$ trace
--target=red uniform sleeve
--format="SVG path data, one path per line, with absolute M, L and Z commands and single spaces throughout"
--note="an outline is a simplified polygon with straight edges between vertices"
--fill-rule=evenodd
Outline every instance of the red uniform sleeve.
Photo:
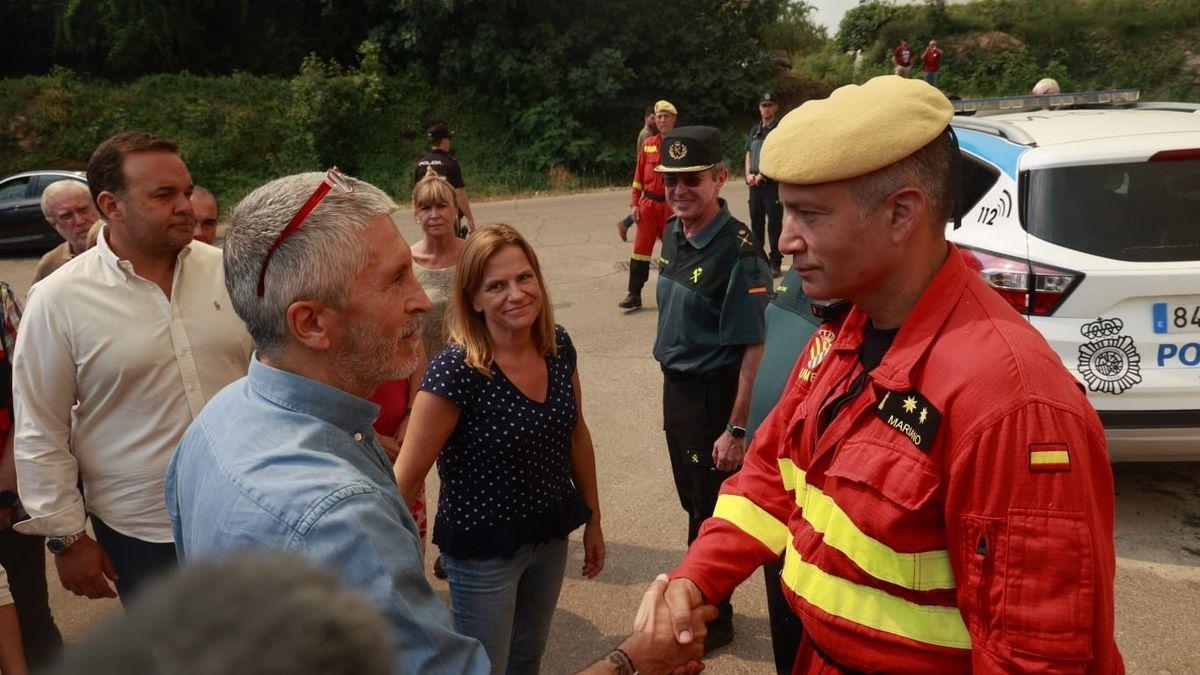
M 948 467 L 946 500 L 947 542 L 958 589 L 959 607 L 971 637 L 974 673 L 1122 673 L 1124 668 L 1114 640 L 1113 590 L 1115 570 L 1113 539 L 1114 496 L 1112 475 L 1102 429 L 1095 413 L 1083 400 L 1077 407 L 1037 400 L 1000 412 L 953 450 Z
M 686 578 L 697 584 L 708 602 L 717 602 L 729 596 L 737 586 L 762 565 L 781 556 L 791 536 L 787 523 L 794 508 L 794 488 L 791 470 L 781 470 L 781 463 L 790 468 L 784 440 L 799 408 L 804 402 L 804 392 L 790 387 L 756 432 L 741 469 L 723 484 L 713 517 L 706 521 L 682 562 L 669 576 L 673 578 Z M 797 382 L 794 369 L 789 382 Z
M 644 142 L 638 147 L 637 160 L 632 185 L 632 195 L 630 204 L 631 208 L 637 206 L 640 199 L 643 187 L 645 182 L 643 174 L 644 156 Z

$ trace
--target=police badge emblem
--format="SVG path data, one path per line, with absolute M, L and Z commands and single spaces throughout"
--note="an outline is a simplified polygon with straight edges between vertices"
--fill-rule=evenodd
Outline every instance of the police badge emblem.
M 1140 357 L 1132 337 L 1120 334 L 1123 328 L 1123 321 L 1118 318 L 1107 319 L 1099 318 L 1094 321 L 1086 323 L 1081 327 L 1081 334 L 1090 341 L 1079 346 L 1078 372 L 1091 391 L 1118 395 L 1142 381 L 1140 373 Z

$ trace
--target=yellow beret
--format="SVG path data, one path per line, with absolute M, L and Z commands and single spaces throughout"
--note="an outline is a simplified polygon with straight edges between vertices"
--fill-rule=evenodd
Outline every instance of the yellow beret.
M 923 81 L 889 75 L 876 77 L 861 85 L 848 85 L 835 90 L 828 98 L 808 101 L 785 116 L 767 137 L 761 150 L 760 165 L 763 174 L 776 181 L 793 184 L 819 184 L 857 177 L 890 165 L 916 152 L 944 132 L 953 116 L 953 105 L 939 90 Z
M 678 115 L 675 106 L 668 101 L 664 100 L 660 100 L 655 103 L 654 108 L 655 113 L 662 111 L 668 112 L 673 115 Z

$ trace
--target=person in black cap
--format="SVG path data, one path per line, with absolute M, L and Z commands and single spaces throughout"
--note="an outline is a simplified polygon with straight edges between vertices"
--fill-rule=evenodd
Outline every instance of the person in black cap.
M 762 145 L 769 133 L 778 125 L 779 99 L 771 92 L 764 92 L 760 98 L 759 109 L 761 120 L 753 126 L 748 135 L 745 147 L 745 180 L 749 188 L 749 205 L 751 228 L 756 238 L 765 245 L 769 241 L 771 270 L 774 277 L 781 274 L 782 254 L 778 245 L 782 230 L 782 209 L 778 194 L 778 183 L 762 174 L 759 165 L 759 156 Z
M 661 162 L 656 171 L 662 175 L 667 202 L 674 212 L 664 234 L 657 287 L 658 327 L 653 354 L 664 372 L 664 426 L 674 480 L 682 507 L 689 514 L 688 542 L 695 539 L 703 522 L 712 515 L 721 483 L 739 469 L 745 450 L 745 432 L 753 384 L 763 349 L 765 307 L 772 291 L 770 271 L 761 247 L 745 224 L 735 219 L 718 193 L 728 178 L 719 131 L 711 127 L 679 127 L 662 138 Z M 720 609 L 720 616 L 708 625 L 707 652 L 733 640 L 732 608 L 727 598 L 710 598 Z
M 465 217 L 467 224 L 467 230 L 463 231 L 456 225 L 456 234 L 465 238 L 466 232 L 475 231 L 475 221 L 459 163 L 449 151 L 454 132 L 444 123 L 439 122 L 428 128 L 426 134 L 431 144 L 431 150 L 421 157 L 416 164 L 414 174 L 414 184 L 422 179 L 429 170 L 446 178 L 455 189 L 460 220 Z

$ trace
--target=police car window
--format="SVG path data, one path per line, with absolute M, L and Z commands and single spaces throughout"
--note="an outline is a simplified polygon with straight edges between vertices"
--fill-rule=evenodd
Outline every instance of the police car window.
M 997 168 L 963 152 L 961 166 L 962 178 L 961 189 L 960 214 L 967 214 L 999 180 L 1000 172 Z
M 21 199 L 26 196 L 27 187 L 30 180 L 29 178 L 16 179 L 0 184 L 0 202 L 5 201 L 11 201 Z
M 1086 253 L 1113 259 L 1136 262 L 1200 261 L 1200 230 L 1195 215 L 1200 209 L 1200 159 L 1064 167 L 1031 171 L 1027 193 L 1027 232 L 1045 241 Z

